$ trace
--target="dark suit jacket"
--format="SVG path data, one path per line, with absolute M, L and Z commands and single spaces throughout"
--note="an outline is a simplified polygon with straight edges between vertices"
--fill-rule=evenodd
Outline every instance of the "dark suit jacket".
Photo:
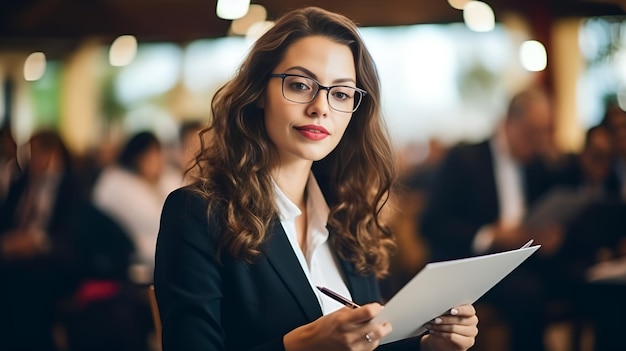
M 163 327 L 163 350 L 283 350 L 282 337 L 291 330 L 313 321 L 322 316 L 322 311 L 302 269 L 279 222 L 275 221 L 268 239 L 262 246 L 262 255 L 253 264 L 246 264 L 226 254 L 221 255 L 221 263 L 217 263 L 215 253 L 216 241 L 223 232 L 223 225 L 218 214 L 214 212 L 207 214 L 207 202 L 184 187 L 173 192 L 165 202 L 157 245 L 154 283 Z M 375 278 L 358 275 L 349 263 L 341 262 L 346 281 L 355 302 L 361 304 L 380 300 L 380 294 Z M 415 338 L 389 345 L 380 349 L 419 349 L 419 340 Z
M 50 250 L 25 259 L 11 260 L 0 256 L 0 349 L 9 350 L 23 347 L 27 349 L 47 350 L 52 347 L 52 326 L 53 310 L 59 299 L 65 297 L 74 290 L 78 280 L 78 260 L 74 241 L 79 216 L 76 211 L 82 205 L 77 179 L 66 173 L 59 181 L 55 200 L 46 230 L 50 244 Z M 7 197 L 0 207 L 0 238 L 16 227 L 16 213 L 19 202 L 28 184 L 28 173 L 23 173 L 11 187 Z
M 488 140 L 477 144 L 457 146 L 451 149 L 437 172 L 430 197 L 421 219 L 421 231 L 430 246 L 432 260 L 445 260 L 473 256 L 471 249 L 475 234 L 483 226 L 497 221 L 499 217 L 499 203 L 494 173 L 494 159 Z M 538 198 L 548 187 L 550 180 L 547 170 L 539 163 L 533 163 L 523 169 L 525 199 L 528 205 Z
M 76 253 L 74 245 L 74 241 L 79 221 L 77 214 L 84 204 L 84 199 L 80 190 L 78 179 L 70 173 L 66 173 L 61 176 L 58 184 L 50 218 L 45 229 L 51 244 L 51 250 L 45 253 L 37 255 L 29 259 L 15 262 L 3 260 L 0 256 L 0 272 L 10 271 L 14 272 L 25 269 L 33 273 L 42 271 L 48 274 L 52 268 L 67 269 L 73 269 L 76 262 Z M 18 205 L 28 185 L 28 170 L 12 184 L 6 200 L 0 205 L 0 236 L 4 235 L 10 230 L 15 229 L 17 225 L 16 218 Z

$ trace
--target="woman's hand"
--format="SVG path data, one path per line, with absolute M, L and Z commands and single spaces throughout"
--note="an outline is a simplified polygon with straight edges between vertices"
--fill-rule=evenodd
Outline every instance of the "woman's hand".
M 478 333 L 478 327 L 477 329 L 478 320 L 475 309 L 472 305 L 468 304 L 452 308 L 448 313 L 436 318 L 427 324 L 428 334 L 422 338 L 422 349 L 428 351 L 463 351 L 468 349 L 473 346 L 475 342 L 475 338 Z
M 371 323 L 372 319 L 381 312 L 383 307 L 377 303 L 371 303 L 355 309 L 343 308 L 332 313 L 321 317 L 313 322 L 295 329 L 284 336 L 283 341 L 286 351 L 307 350 L 360 350 L 367 351 L 374 350 L 379 344 L 379 340 L 391 332 L 391 325 L 387 323 Z

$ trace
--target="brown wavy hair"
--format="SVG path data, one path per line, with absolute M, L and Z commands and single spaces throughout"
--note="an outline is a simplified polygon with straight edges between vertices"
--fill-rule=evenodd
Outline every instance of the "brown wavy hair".
M 330 206 L 329 226 L 331 244 L 341 258 L 352 262 L 358 272 L 382 277 L 387 274 L 390 253 L 395 247 L 391 233 L 380 221 L 381 209 L 387 200 L 394 177 L 393 157 L 380 109 L 380 90 L 378 74 L 373 60 L 359 35 L 357 26 L 344 16 L 312 6 L 287 13 L 255 43 L 233 79 L 220 88 L 212 100 L 212 117 L 208 127 L 201 132 L 202 144 L 191 173 L 196 191 L 209 200 L 209 212 L 219 207 L 225 223 L 220 239 L 219 250 L 225 250 L 236 258 L 251 262 L 261 252 L 260 248 L 276 215 L 273 186 L 270 173 L 275 149 L 264 127 L 264 113 L 259 104 L 273 69 L 281 62 L 287 49 L 295 42 L 308 36 L 321 36 L 350 47 L 355 61 L 357 85 L 368 92 L 352 118 L 342 139 L 334 150 L 321 161 L 314 162 L 313 171 L 321 185 Z

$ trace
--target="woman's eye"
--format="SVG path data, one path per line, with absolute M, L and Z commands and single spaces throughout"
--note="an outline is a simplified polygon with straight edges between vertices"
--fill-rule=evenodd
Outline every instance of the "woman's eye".
M 352 99 L 354 95 L 354 90 L 351 89 L 346 87 L 337 87 L 333 89 L 332 90 L 332 96 L 337 100 L 343 101 Z
M 295 82 L 291 85 L 294 90 L 299 90 L 303 91 L 306 90 L 310 90 L 310 88 L 307 84 L 300 82 Z
M 334 94 L 334 97 L 339 100 L 344 100 L 349 98 L 349 97 L 346 93 L 340 92 L 338 92 Z

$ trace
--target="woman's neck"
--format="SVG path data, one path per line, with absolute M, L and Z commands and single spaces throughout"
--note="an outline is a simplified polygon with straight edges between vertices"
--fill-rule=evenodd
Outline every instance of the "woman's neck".
M 272 177 L 279 187 L 288 198 L 302 210 L 304 210 L 306 202 L 306 187 L 311 169 L 311 163 L 307 164 L 293 164 L 285 166 L 285 165 L 278 167 L 272 172 Z

